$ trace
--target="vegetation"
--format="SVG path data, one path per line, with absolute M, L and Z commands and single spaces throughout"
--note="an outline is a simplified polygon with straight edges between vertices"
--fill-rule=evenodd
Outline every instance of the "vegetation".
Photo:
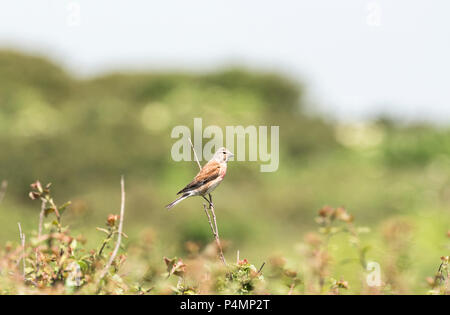
M 273 294 L 359 294 L 448 293 L 450 173 L 450 132 L 448 128 L 419 124 L 407 126 L 385 119 L 355 124 L 345 124 L 313 115 L 314 109 L 306 100 L 302 84 L 277 74 L 234 69 L 205 74 L 171 73 L 116 73 L 88 79 L 76 78 L 46 59 L 8 51 L 0 51 L 0 183 L 0 244 L 0 292 L 6 294 L 18 293 L 185 294 L 223 293 L 242 294 L 268 293 Z M 227 178 L 213 196 L 223 249 L 228 263 L 226 268 L 217 257 L 217 248 L 199 198 L 190 198 L 168 213 L 163 207 L 197 172 L 196 162 L 173 162 L 170 156 L 172 128 L 177 125 L 192 126 L 194 117 L 203 117 L 203 125 L 280 125 L 280 167 L 276 173 L 259 173 L 259 162 L 230 162 Z M 123 234 L 118 231 L 120 201 L 119 176 L 125 173 L 127 198 Z M 381 281 L 380 286 L 369 286 L 366 278 L 372 276 L 373 261 L 380 265 Z M 118 235 L 122 235 L 121 249 L 108 266 Z M 37 180 L 54 183 L 55 187 L 40 184 Z

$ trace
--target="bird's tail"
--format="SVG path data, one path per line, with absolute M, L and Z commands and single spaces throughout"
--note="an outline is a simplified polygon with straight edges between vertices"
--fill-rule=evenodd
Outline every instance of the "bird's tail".
M 191 193 L 190 192 L 186 192 L 188 193 L 185 193 L 181 196 L 175 200 L 171 203 L 166 206 L 167 209 L 169 210 L 174 206 L 183 200 L 189 197 L 190 195 L 191 197 Z

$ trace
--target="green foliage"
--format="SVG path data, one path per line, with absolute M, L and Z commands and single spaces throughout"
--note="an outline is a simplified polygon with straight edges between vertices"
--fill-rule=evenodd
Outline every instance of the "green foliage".
M 189 255 L 186 261 L 180 258 L 163 258 L 165 269 L 154 250 L 152 236 L 147 235 L 138 243 L 128 248 L 129 253 L 124 252 L 114 258 L 111 266 L 104 277 L 103 270 L 109 257 L 105 254 L 118 232 L 117 225 L 120 218 L 116 215 L 109 215 L 106 222 L 106 228 L 96 228 L 106 235 L 97 250 L 86 250 L 84 236 L 72 237 L 69 227 L 61 225 L 61 216 L 67 206 L 59 207 L 54 204 L 49 184 L 43 186 L 37 181 L 31 185 L 30 199 L 41 201 L 41 220 L 46 215 L 54 215 L 56 220 L 44 225 L 45 233 L 41 233 L 40 222 L 38 234 L 25 245 L 25 237 L 21 234 L 22 244 L 15 247 L 8 243 L 0 256 L 0 284 L 3 294 L 34 294 L 38 293 L 59 294 L 170 294 L 190 295 L 195 294 L 260 294 L 281 293 L 296 294 L 300 293 L 339 294 L 351 287 L 352 283 L 342 278 L 338 280 L 332 277 L 334 255 L 331 249 L 331 242 L 338 234 L 346 234 L 348 243 L 356 249 L 359 264 L 363 267 L 358 271 L 354 269 L 354 273 L 364 277 L 368 247 L 361 244 L 360 235 L 367 232 L 366 228 L 356 227 L 353 222 L 354 218 L 343 208 L 323 207 L 315 221 L 319 224 L 318 231 L 306 235 L 301 251 L 306 260 L 300 269 L 306 272 L 301 276 L 298 270 L 286 266 L 286 258 L 279 256 L 272 257 L 269 263 L 271 269 L 265 278 L 263 270 L 265 263 L 258 269 L 246 259 L 240 260 L 239 255 L 235 264 L 223 265 L 218 258 L 219 252 L 216 244 L 209 244 L 201 253 L 199 246 L 193 242 L 185 243 Z M 397 265 L 391 265 L 393 274 L 387 274 L 386 282 L 374 288 L 365 286 L 354 289 L 353 293 L 396 293 L 401 287 L 398 276 L 402 269 Z M 401 259 L 404 252 L 405 242 L 399 235 L 403 236 L 409 227 L 394 221 L 385 228 L 384 233 L 397 258 Z M 434 279 L 428 278 L 431 294 L 447 294 L 450 275 L 448 271 L 449 257 L 441 257 L 442 262 Z M 148 270 L 139 276 L 125 276 L 124 268 L 133 269 L 142 265 Z M 127 263 L 128 254 L 133 262 Z M 153 266 L 155 259 L 158 263 L 156 267 Z
M 126 72 L 85 79 L 75 78 L 55 64 L 45 59 L 10 51 L 0 51 L 0 180 L 8 180 L 8 190 L 0 206 L 0 248 L 8 266 L 17 264 L 21 249 L 10 240 L 17 239 L 17 221 L 21 222 L 27 237 L 27 290 L 60 290 L 66 293 L 96 293 L 95 281 L 117 236 L 117 226 L 107 225 L 96 230 L 98 223 L 117 211 L 118 197 L 116 181 L 121 173 L 127 176 L 127 204 L 131 210 L 127 217 L 127 239 L 120 253 L 127 252 L 127 260 L 117 257 L 102 288 L 102 293 L 134 293 L 141 294 L 219 292 L 240 293 L 371 293 L 361 284 L 367 260 L 381 263 L 385 286 L 376 293 L 426 293 L 425 279 L 437 270 L 440 258 L 449 256 L 444 239 L 450 224 L 448 205 L 450 201 L 450 134 L 448 129 L 421 125 L 400 127 L 395 121 L 381 120 L 371 123 L 347 124 L 334 122 L 306 113 L 315 111 L 306 100 L 303 85 L 279 74 L 235 69 L 226 69 L 205 74 L 183 73 Z M 169 214 L 163 208 L 197 171 L 195 163 L 174 163 L 170 157 L 172 127 L 179 125 L 192 126 L 194 117 L 203 117 L 203 125 L 280 125 L 280 169 L 274 173 L 259 173 L 259 163 L 231 162 L 226 180 L 214 196 L 224 248 L 229 256 L 239 249 L 256 267 L 268 260 L 263 281 L 252 277 L 252 272 L 235 263 L 226 271 L 217 262 L 208 226 L 199 199 L 187 199 Z M 319 231 L 312 233 L 316 212 L 323 204 L 345 205 L 371 233 L 362 233 L 368 230 L 336 218 L 320 222 Z M 33 187 L 35 200 L 45 203 L 43 233 L 48 239 L 37 240 L 39 213 L 36 204 L 26 198 L 28 184 L 37 178 L 58 184 L 57 192 L 53 187 Z M 188 271 L 181 279 L 173 274 L 168 278 L 163 256 L 181 258 Z M 82 288 L 65 285 L 69 272 L 70 266 L 82 269 Z M 445 283 L 430 279 L 432 293 L 446 293 Z M 3 294 L 24 289 L 15 279 L 12 286 L 2 285 Z M 35 247 L 43 248 L 42 268 L 36 270 Z M 61 200 L 72 199 L 70 208 L 52 199 L 54 191 Z M 1 265 L 2 280 L 10 281 Z M 211 281 L 202 281 L 205 274 L 211 275 Z M 319 284 L 320 274 L 324 274 L 321 290 Z M 29 280 L 37 281 L 39 285 L 35 288 Z M 49 239 L 55 248 L 48 247 Z
M 46 178 L 55 182 L 69 183 L 67 188 L 77 188 L 77 180 L 88 181 L 93 185 L 100 184 L 99 179 L 108 179 L 111 175 L 120 172 L 134 175 L 138 178 L 146 179 L 148 174 L 154 172 L 163 177 L 171 166 L 166 156 L 171 147 L 170 132 L 173 126 L 181 124 L 191 126 L 195 117 L 203 117 L 204 124 L 227 125 L 271 124 L 287 126 L 281 136 L 283 141 L 296 152 L 311 152 L 327 143 L 333 145 L 330 128 L 323 124 L 316 124 L 299 111 L 303 107 L 302 94 L 297 84 L 275 74 L 254 73 L 241 70 L 231 70 L 205 75 L 173 74 L 118 74 L 82 81 L 73 79 L 57 66 L 40 58 L 30 57 L 10 52 L 0 52 L 0 75 L 1 85 L 5 93 L 0 93 L 0 147 L 9 149 L 0 152 L 0 164 L 9 166 L 0 170 L 0 177 L 12 178 L 19 184 L 24 185 L 34 178 Z M 296 137 L 305 128 L 310 132 L 317 131 L 302 142 Z M 55 163 L 59 164 L 60 168 L 54 169 Z
M 392 135 L 388 139 L 384 148 L 384 153 L 387 164 L 397 167 L 417 166 L 420 167 L 426 165 L 431 162 L 438 156 L 449 156 L 450 152 L 450 134 L 445 130 L 436 130 L 430 127 L 420 126 L 401 130 L 391 131 Z

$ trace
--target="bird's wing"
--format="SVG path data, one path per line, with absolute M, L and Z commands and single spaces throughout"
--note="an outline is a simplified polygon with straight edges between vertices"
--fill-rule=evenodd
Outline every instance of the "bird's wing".
M 201 170 L 196 176 L 192 182 L 190 183 L 184 188 L 177 193 L 178 194 L 184 193 L 195 189 L 215 179 L 219 176 L 220 170 L 220 165 L 221 164 L 216 161 L 209 161 Z

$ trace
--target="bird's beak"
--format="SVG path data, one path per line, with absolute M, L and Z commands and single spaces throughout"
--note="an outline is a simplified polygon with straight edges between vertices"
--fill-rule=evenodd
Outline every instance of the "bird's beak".
M 229 157 L 234 157 L 234 154 L 230 152 L 229 153 Z

